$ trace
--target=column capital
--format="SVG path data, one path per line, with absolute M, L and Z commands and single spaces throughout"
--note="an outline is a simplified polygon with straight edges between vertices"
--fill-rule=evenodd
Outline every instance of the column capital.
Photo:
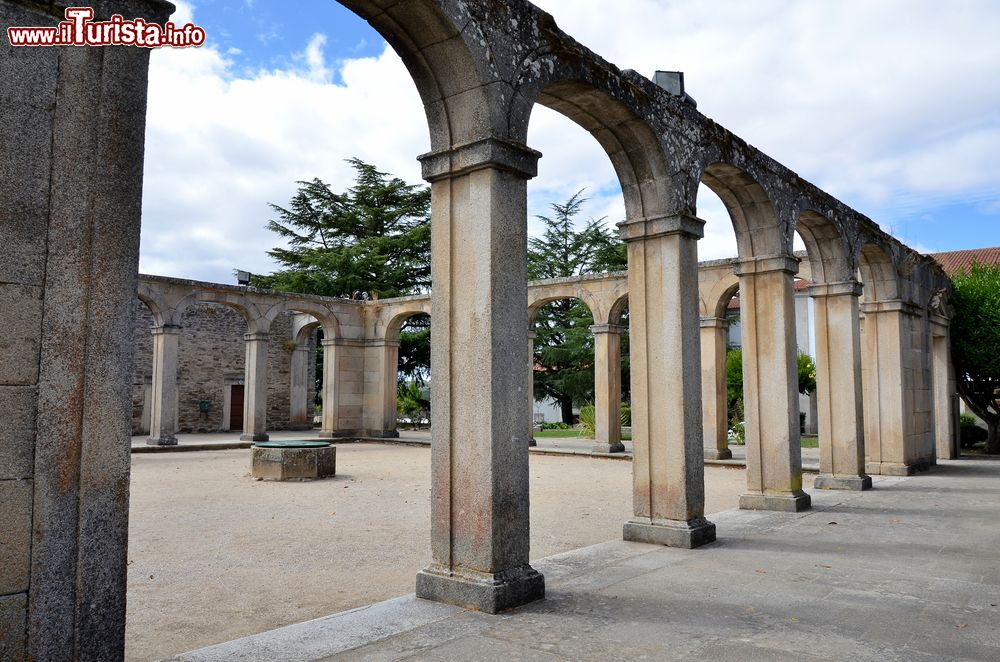
M 431 182 L 467 174 L 474 171 L 489 168 L 509 171 L 528 180 L 537 175 L 537 163 L 542 154 L 519 142 L 495 138 L 486 138 L 453 147 L 449 149 L 426 153 L 418 157 L 422 167 L 422 178 Z
M 151 332 L 153 336 L 162 335 L 179 335 L 183 327 L 176 325 L 165 324 L 163 325 L 151 327 Z
M 771 256 L 760 256 L 737 261 L 735 265 L 735 272 L 737 276 L 743 276 L 782 271 L 793 275 L 799 272 L 799 259 L 792 256 L 782 255 L 773 255 Z
M 861 312 L 867 315 L 885 313 L 898 313 L 919 316 L 920 312 L 918 307 L 912 303 L 897 299 L 893 300 L 873 301 L 867 301 L 861 304 Z
M 705 221 L 694 216 L 686 215 L 663 215 L 659 216 L 643 217 L 627 220 L 618 224 L 623 241 L 629 242 L 652 239 L 665 236 L 680 235 L 695 239 L 701 239 L 704 235 L 704 229 Z
M 593 334 L 621 334 L 623 327 L 619 325 L 611 324 L 596 324 L 590 326 L 589 329 Z
M 705 328 L 728 329 L 730 325 L 729 319 L 710 316 L 704 316 L 700 318 L 700 327 Z
M 806 290 L 809 296 L 815 298 L 820 298 L 840 296 L 847 296 L 860 297 L 863 291 L 863 285 L 857 281 L 853 280 L 849 281 L 822 283 L 815 283 L 810 285 Z
M 254 333 L 248 333 L 244 334 L 244 340 L 248 342 L 254 341 L 265 342 L 269 341 L 269 333 L 265 332 L 258 332 Z

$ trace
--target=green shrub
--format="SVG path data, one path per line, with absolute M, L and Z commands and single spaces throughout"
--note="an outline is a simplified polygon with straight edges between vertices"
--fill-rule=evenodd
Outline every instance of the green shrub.
M 570 425 L 563 422 L 544 422 L 540 425 L 542 430 L 562 430 L 569 429 L 572 427 Z
M 581 430 L 581 437 L 586 438 L 594 438 L 596 433 L 596 407 L 592 404 L 587 404 L 580 408 L 579 421 L 579 426 Z
M 975 417 L 965 413 L 960 415 L 960 446 L 964 449 L 972 449 L 978 444 L 987 440 L 988 436 L 988 431 L 978 426 Z
M 630 405 L 628 403 L 622 402 L 620 406 L 620 420 L 622 426 L 632 426 L 632 417 Z

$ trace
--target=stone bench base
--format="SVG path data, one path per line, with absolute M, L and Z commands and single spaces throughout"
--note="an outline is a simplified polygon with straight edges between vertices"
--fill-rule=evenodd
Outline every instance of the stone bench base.
M 317 479 L 334 476 L 336 472 L 336 447 L 330 445 L 321 447 L 291 447 L 273 448 L 252 446 L 252 478 L 259 480 L 274 480 L 278 481 L 291 480 Z

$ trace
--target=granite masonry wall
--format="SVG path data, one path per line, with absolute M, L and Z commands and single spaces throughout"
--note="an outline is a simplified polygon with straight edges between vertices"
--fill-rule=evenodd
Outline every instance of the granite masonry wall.
M 232 386 L 244 384 L 245 345 L 246 321 L 237 311 L 219 304 L 203 303 L 189 307 L 182 317 L 182 330 L 178 345 L 178 433 L 226 431 L 230 429 L 230 395 Z M 292 343 L 291 313 L 281 313 L 271 325 L 268 355 L 268 429 L 288 429 L 290 416 L 290 363 Z M 134 435 L 149 434 L 150 398 L 152 370 L 152 340 L 150 329 L 154 323 L 147 306 L 137 302 L 135 330 L 136 362 L 132 393 L 132 431 Z M 315 402 L 315 367 L 316 333 L 309 336 L 310 349 L 308 403 Z M 208 403 L 208 412 L 200 410 L 203 401 Z

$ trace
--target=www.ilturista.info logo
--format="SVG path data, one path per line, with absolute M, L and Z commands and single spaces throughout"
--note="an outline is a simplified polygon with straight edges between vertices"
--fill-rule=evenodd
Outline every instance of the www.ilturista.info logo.
M 148 48 L 167 47 L 200 47 L 205 41 L 206 35 L 204 29 L 190 23 L 180 27 L 171 22 L 161 25 L 139 18 L 127 20 L 120 15 L 112 15 L 108 21 L 92 21 L 95 11 L 89 7 L 70 7 L 65 9 L 65 20 L 54 27 L 7 27 L 8 40 L 12 46 L 96 46 L 119 45 Z

